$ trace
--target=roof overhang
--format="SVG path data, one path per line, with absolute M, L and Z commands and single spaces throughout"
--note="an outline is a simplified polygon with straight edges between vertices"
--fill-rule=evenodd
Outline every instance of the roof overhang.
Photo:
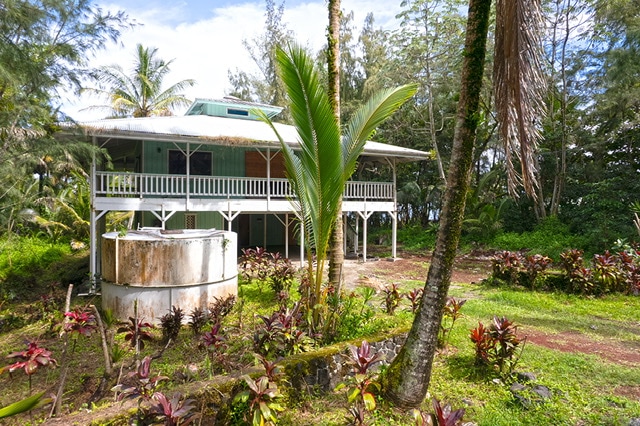
M 85 136 L 91 137 L 172 142 L 187 142 L 207 145 L 242 146 L 257 148 L 280 148 L 280 141 L 270 127 L 265 122 L 209 116 L 193 115 L 184 116 L 109 119 L 89 121 L 74 124 L 62 122 L 65 134 L 80 132 Z M 431 159 L 431 154 L 427 152 L 370 141 L 365 144 L 363 156 L 372 161 L 382 161 L 386 158 L 393 158 L 397 161 L 405 162 Z M 274 126 L 285 143 L 295 150 L 299 147 L 298 134 L 294 126 L 274 122 Z

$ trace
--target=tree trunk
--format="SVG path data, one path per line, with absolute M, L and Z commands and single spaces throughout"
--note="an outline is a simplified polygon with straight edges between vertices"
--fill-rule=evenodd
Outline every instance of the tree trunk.
M 341 15 L 340 4 L 340 0 L 329 0 L 328 8 L 329 12 L 329 24 L 327 37 L 328 43 L 327 55 L 328 77 L 328 90 L 329 98 L 338 124 L 339 126 L 341 121 L 340 106 L 340 19 Z M 343 244 L 344 239 L 343 232 L 342 205 L 342 200 L 340 200 L 339 214 L 334 225 L 330 242 L 329 280 L 329 284 L 335 288 L 338 295 L 341 289 L 344 254 Z
M 462 226 L 466 198 L 472 166 L 473 152 L 479 117 L 478 113 L 484 66 L 491 0 L 470 0 L 461 84 L 460 98 L 458 107 L 451 160 L 436 245 L 424 290 L 423 299 L 405 343 L 383 378 L 384 393 L 387 398 L 400 408 L 418 407 L 425 398 L 430 380 L 432 365 L 437 345 L 437 337 L 450 282 L 451 274 Z

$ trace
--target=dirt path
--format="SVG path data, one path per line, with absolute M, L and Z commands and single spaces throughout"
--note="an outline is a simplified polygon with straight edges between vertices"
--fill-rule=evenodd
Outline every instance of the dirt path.
M 392 283 L 400 281 L 413 280 L 422 282 L 426 280 L 430 258 L 413 255 L 406 255 L 395 260 L 374 258 L 364 261 L 352 259 L 345 259 L 344 274 L 346 288 L 351 289 L 361 285 L 371 286 L 377 289 L 381 289 Z M 476 283 L 488 276 L 489 259 L 482 257 L 461 257 L 457 262 L 452 277 L 452 283 Z
M 563 332 L 555 334 L 547 333 L 533 327 L 521 327 L 522 334 L 527 336 L 528 341 L 533 344 L 564 352 L 592 354 L 600 357 L 605 361 L 623 365 L 640 367 L 640 345 L 635 342 L 621 342 L 612 338 L 597 341 L 589 336 L 576 332 Z M 375 259 L 365 262 L 358 260 L 345 260 L 345 284 L 347 288 L 354 288 L 359 285 L 367 285 L 379 290 L 394 282 L 409 280 L 414 280 L 424 283 L 428 270 L 429 258 L 425 256 L 406 255 L 394 261 L 383 259 Z M 452 284 L 459 283 L 476 283 L 487 277 L 490 273 L 490 256 L 463 256 L 456 260 L 452 277 Z M 640 398 L 640 387 L 635 387 L 630 391 Z

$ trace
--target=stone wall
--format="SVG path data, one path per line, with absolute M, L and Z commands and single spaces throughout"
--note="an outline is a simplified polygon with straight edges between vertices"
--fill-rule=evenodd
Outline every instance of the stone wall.
M 327 392 L 331 391 L 352 372 L 352 367 L 349 363 L 350 354 L 346 342 L 339 345 L 330 346 L 319 351 L 293 356 L 283 362 L 283 368 L 291 385 L 298 391 L 305 391 L 312 390 L 316 392 Z M 406 337 L 406 333 L 384 336 L 376 341 L 369 341 L 372 354 L 380 352 L 382 356 L 381 362 L 376 364 L 376 368 L 390 363 L 395 357 L 404 343 Z M 352 346 L 357 346 L 361 342 L 352 342 Z

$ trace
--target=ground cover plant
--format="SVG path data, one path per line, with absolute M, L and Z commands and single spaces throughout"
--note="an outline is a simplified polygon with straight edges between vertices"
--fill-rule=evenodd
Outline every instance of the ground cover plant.
M 324 425 L 360 424 L 379 425 L 409 425 L 438 415 L 433 399 L 452 416 L 464 408 L 464 417 L 455 421 L 491 425 L 556 423 L 561 424 L 624 424 L 640 416 L 638 359 L 631 355 L 638 352 L 640 315 L 633 307 L 638 297 L 619 293 L 595 297 L 527 289 L 523 286 L 499 287 L 478 284 L 491 273 L 490 261 L 464 258 L 457 263 L 466 267 L 454 274 L 449 308 L 455 320 L 442 323 L 447 332 L 437 359 L 429 396 L 418 414 L 395 410 L 378 397 L 377 376 L 384 373 L 384 361 L 375 368 L 345 376 L 345 386 L 321 395 L 309 389 L 293 391 L 287 378 L 276 372 L 289 355 L 321 350 L 328 338 L 306 334 L 297 306 L 296 280 L 285 299 L 266 283 L 243 281 L 238 299 L 213 300 L 205 313 L 187 313 L 177 336 L 168 346 L 161 327 L 145 326 L 150 319 L 139 318 L 118 325 L 103 311 L 115 374 L 104 384 L 104 368 L 94 362 L 102 357 L 99 333 L 84 332 L 93 322 L 84 307 L 99 300 L 74 299 L 74 308 L 69 310 L 67 328 L 79 337 L 68 357 L 69 371 L 61 413 L 80 412 L 87 420 L 112 406 L 123 411 L 112 386 L 119 390 L 144 389 L 143 410 L 132 416 L 152 424 L 187 424 L 209 424 L 214 413 L 202 408 L 207 405 L 184 392 L 187 387 L 256 366 L 263 369 L 266 380 L 251 374 L 237 385 L 232 425 L 276 418 L 278 424 L 297 425 L 306 423 Z M 422 286 L 421 278 L 427 259 L 423 258 L 355 265 L 367 273 L 366 277 L 350 276 L 349 293 L 342 298 L 335 332 L 330 340 L 343 354 L 351 354 L 361 365 L 377 361 L 375 352 L 362 349 L 363 341 L 375 340 L 378 335 L 408 328 L 413 316 L 412 308 Z M 59 335 L 65 319 L 62 313 L 42 318 L 1 334 L 2 357 L 25 350 L 24 337 L 38 339 L 38 345 L 51 353 L 50 357 L 59 361 L 62 345 Z M 470 336 L 481 321 L 489 330 L 495 321 L 504 326 L 503 341 L 514 343 L 512 336 L 527 342 L 511 352 L 497 345 L 493 356 L 504 353 L 503 362 L 496 358 L 484 366 L 476 363 L 476 347 Z M 7 371 L 0 378 L 7 392 L 0 396 L 0 408 L 29 396 L 28 378 L 17 371 L 10 377 Z M 62 368 L 46 367 L 32 376 L 32 394 L 55 392 Z M 134 339 L 136 323 L 145 346 L 136 355 Z M 34 421 L 48 415 L 47 407 L 32 412 Z M 547 399 L 536 399 L 534 389 L 549 389 Z M 12 301 L 4 303 L 21 316 L 25 312 Z M 393 316 L 386 313 L 390 294 L 395 305 Z M 16 416 L 15 424 L 30 422 L 31 416 Z M 516 382 L 526 388 L 517 394 L 511 390 Z M 0 368 L 13 364 L 16 360 L 6 358 Z M 567 341 L 579 341 L 579 347 L 564 346 Z M 586 347 L 596 348 L 591 354 L 580 351 Z M 54 311 L 60 312 L 62 304 L 56 301 Z M 518 376 L 527 372 L 528 383 Z M 192 327 L 197 322 L 198 334 Z

